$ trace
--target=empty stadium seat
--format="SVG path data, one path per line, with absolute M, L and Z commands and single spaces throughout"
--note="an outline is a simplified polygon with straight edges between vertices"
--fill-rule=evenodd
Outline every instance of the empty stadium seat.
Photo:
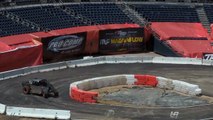
M 195 8 L 189 5 L 178 5 L 160 4 L 130 4 L 130 6 L 134 9 L 142 16 L 148 20 L 152 22 L 200 22 Z
M 75 13 L 79 14 L 83 16 L 92 21 L 93 21 L 94 24 L 104 24 L 121 23 L 133 23 L 127 15 L 114 3 L 94 3 L 92 4 L 86 3 L 82 4 L 79 4 L 65 5 L 76 12 Z
M 18 34 L 25 33 L 34 32 L 36 31 L 26 26 L 24 26 L 15 22 L 16 21 L 13 21 L 10 19 L 4 16 L 0 15 L 0 35 L 1 37 L 4 36 Z

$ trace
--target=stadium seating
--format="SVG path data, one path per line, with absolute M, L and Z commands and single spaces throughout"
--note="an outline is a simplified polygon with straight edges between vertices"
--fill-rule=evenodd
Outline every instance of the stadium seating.
M 25 33 L 33 32 L 36 31 L 26 26 L 24 26 L 21 24 L 19 24 L 12 20 L 6 17 L 7 16 L 0 15 L 0 22 L 1 20 L 0 25 L 0 37 L 3 36 L 18 34 Z
M 213 23 L 213 14 L 212 13 L 213 9 L 213 5 L 204 5 L 204 8 L 207 16 L 210 23 Z
M 84 16 L 92 21 L 96 24 L 105 24 L 122 23 L 132 23 L 132 22 L 122 10 L 114 3 L 97 3 L 91 4 L 85 3 L 87 4 L 82 4 L 68 5 L 66 6 L 73 10 L 78 14 L 82 14 L 80 15 Z
M 38 7 L 32 7 L 16 9 L 9 10 L 9 12 L 11 12 L 25 19 L 30 20 L 30 21 L 40 25 L 43 28 L 47 28 L 52 30 L 53 29 L 58 29 L 62 28 L 71 27 L 82 25 L 85 25 L 78 20 L 62 11 L 62 10 L 53 6 L 40 6 Z
M 37 5 L 22 7 L 17 7 L 6 10 L 10 13 L 14 14 L 23 19 L 32 23 L 41 28 L 41 30 L 47 29 L 50 30 L 60 29 L 72 27 L 81 26 L 101 24 L 109 24 L 130 23 L 134 23 L 118 6 L 116 3 L 106 3 L 85 3 L 63 4 L 65 5 L 60 4 L 61 7 L 56 6 L 51 4 L 47 5 Z M 154 4 L 128 3 L 130 7 L 137 11 L 140 15 L 146 19 L 151 22 L 200 22 L 195 8 L 189 5 L 171 4 Z M 5 36 L 33 32 L 38 31 L 36 30 L 21 24 L 5 16 L 1 15 L 0 18 L 1 22 L 0 31 L 0 36 Z M 213 15 L 211 15 L 211 11 L 213 11 L 213 7 L 209 5 L 205 5 L 205 9 L 212 24 L 213 20 Z M 68 9 L 71 13 L 66 11 L 67 8 L 70 8 Z M 90 25 L 89 23 L 84 21 L 90 21 Z
M 198 16 L 196 12 L 196 9 L 191 6 L 187 5 L 181 5 L 157 4 L 131 4 L 130 6 L 134 9 L 142 16 L 148 20 L 152 22 L 200 22 Z
M 125 13 L 113 3 L 104 4 L 106 3 L 98 4 L 90 4 L 86 3 L 88 4 L 75 4 L 67 5 L 66 7 L 62 8 L 57 7 L 52 5 L 45 6 L 41 6 L 25 7 L 13 9 L 7 11 L 16 15 L 25 20 L 28 20 L 36 24 L 42 28 L 46 28 L 51 30 L 58 29 L 73 27 L 80 26 L 84 26 L 89 25 L 84 22 L 84 20 L 80 20 L 79 17 L 80 16 L 93 22 L 92 23 L 91 25 L 100 24 L 106 24 L 127 23 L 133 23 L 125 14 Z M 0 36 L 4 36 L 13 34 L 26 33 L 34 31 L 31 28 L 25 27 L 22 25 L 17 24 L 8 18 L 5 18 L 8 23 L 8 24 L 5 25 L 10 25 L 10 27 L 6 26 L 1 26 Z M 63 10 L 67 7 L 74 11 L 72 15 Z M 8 30 L 10 28 L 12 31 Z M 24 27 L 24 31 L 23 29 L 22 27 Z

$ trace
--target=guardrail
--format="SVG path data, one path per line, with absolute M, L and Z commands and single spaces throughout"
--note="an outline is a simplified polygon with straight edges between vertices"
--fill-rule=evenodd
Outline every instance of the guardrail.
M 104 57 L 90 57 L 86 59 L 75 60 L 62 62 L 48 64 L 30 67 L 27 67 L 13 70 L 0 73 L 0 80 L 3 80 L 16 77 L 21 76 L 27 75 L 32 73 L 45 72 L 50 71 L 63 69 L 67 68 L 71 68 L 87 66 L 103 64 L 108 64 L 127 63 L 149 63 L 168 64 L 185 64 L 198 65 L 213 66 L 213 61 L 203 60 L 204 59 L 190 58 L 170 57 L 148 57 L 128 56 L 106 56 Z
M 182 58 L 176 57 L 178 58 L 172 57 L 152 57 L 132 56 L 103 56 L 101 57 L 89 57 L 84 59 L 68 61 L 55 63 L 40 65 L 39 66 L 27 67 L 13 70 L 2 72 L 0 72 L 0 80 L 4 80 L 17 77 L 26 75 L 34 73 L 51 71 L 69 68 L 73 68 L 78 67 L 95 65 L 104 64 L 108 64 L 127 63 L 149 63 L 168 64 L 185 64 L 198 65 L 213 66 L 213 61 L 204 60 L 200 59 L 192 58 Z M 19 113 L 12 112 L 12 108 L 2 104 L 0 104 L 0 114 L 15 115 L 19 116 L 17 115 L 28 117 L 39 117 L 43 116 L 43 112 L 39 113 L 35 112 L 39 109 L 35 110 L 34 108 L 20 108 L 16 107 L 19 110 L 15 111 Z M 28 114 L 26 111 L 27 111 L 30 110 L 34 112 L 31 112 L 39 115 Z M 62 112 L 56 112 L 52 114 L 54 114 L 58 116 L 60 116 Z M 20 111 L 24 111 L 26 112 L 24 113 L 20 113 Z M 55 110 L 51 110 L 49 111 L 53 111 Z M 68 116 L 68 112 L 66 115 Z

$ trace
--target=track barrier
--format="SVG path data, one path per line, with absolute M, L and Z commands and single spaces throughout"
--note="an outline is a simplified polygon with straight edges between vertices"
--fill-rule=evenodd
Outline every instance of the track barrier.
M 49 109 L 45 109 L 29 108 L 17 107 L 7 106 L 6 113 L 6 115 L 11 116 L 27 117 L 38 118 L 54 119 L 69 120 L 71 119 L 71 115 L 70 111 L 66 110 L 59 110 Z
M 212 66 L 213 64 L 213 62 L 211 61 L 193 58 L 189 58 L 171 57 L 152 57 L 132 56 L 103 56 L 101 57 L 89 57 L 86 59 L 75 60 L 62 62 L 48 64 L 36 66 L 22 68 L 8 71 L 2 72 L 0 74 L 0 80 L 8 79 L 21 76 L 39 72 L 45 72 L 62 69 L 79 67 L 95 65 L 104 64 L 108 64 L 127 63 L 151 63 L 170 64 L 184 64 L 201 65 Z
M 93 92 L 89 91 L 89 90 L 101 88 L 110 86 L 125 85 L 143 85 L 147 86 L 158 87 L 164 89 L 168 89 L 183 93 L 189 95 L 198 95 L 202 92 L 200 88 L 196 85 L 188 83 L 182 81 L 169 79 L 161 77 L 158 77 L 150 75 L 144 75 L 137 74 L 133 75 L 117 75 L 101 77 L 93 78 L 75 82 L 70 84 L 70 89 L 69 93 L 70 97 L 71 98 L 77 101 L 81 102 L 96 103 L 96 97 L 98 97 L 98 92 Z
M 103 77 L 88 79 L 83 84 L 81 80 L 70 85 L 70 92 L 69 94 L 70 98 L 74 99 L 80 102 L 86 102 L 93 103 L 97 102 L 95 98 L 98 96 L 98 92 L 90 92 L 86 90 L 110 86 L 126 84 L 131 85 L 137 84 L 140 85 L 149 85 L 154 87 L 156 86 L 160 88 L 171 89 L 177 90 L 177 91 L 186 93 L 190 95 L 199 95 L 202 91 L 197 85 L 189 84 L 181 82 L 176 82 L 178 81 L 173 82 L 173 80 L 165 78 L 146 75 L 142 77 L 135 75 L 116 75 L 114 79 L 108 78 L 103 79 Z M 213 62 L 208 60 L 204 60 L 192 58 L 158 57 L 153 57 L 131 56 L 103 56 L 101 57 L 90 57 L 78 60 L 67 61 L 36 66 L 22 68 L 3 72 L 0 72 L 0 80 L 6 80 L 12 78 L 40 72 L 46 72 L 56 70 L 86 66 L 103 64 L 132 63 L 150 63 L 173 64 L 187 64 L 198 65 L 213 66 Z M 4 114 L 7 110 L 7 115 L 12 115 L 12 114 L 16 115 L 16 113 L 12 111 L 14 107 L 6 107 L 6 105 L 0 104 L 0 114 Z M 28 113 L 18 113 L 24 115 Z M 27 115 L 24 117 L 33 117 Z M 56 114 L 59 115 L 59 113 Z
M 156 87 L 156 86 L 158 83 L 158 81 L 157 81 L 155 76 L 147 75 L 135 75 L 135 78 L 138 80 L 133 84 L 138 85 L 146 85 L 154 87 Z
M 0 114 L 4 114 L 6 110 L 6 105 L 2 104 L 0 104 Z

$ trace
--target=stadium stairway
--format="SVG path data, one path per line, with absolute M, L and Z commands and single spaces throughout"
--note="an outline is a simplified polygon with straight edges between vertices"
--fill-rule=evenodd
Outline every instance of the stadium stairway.
M 203 7 L 204 6 L 197 6 L 196 9 L 199 19 L 204 27 L 207 29 L 208 33 L 211 33 L 210 23 L 208 19 L 205 11 Z
M 60 9 L 68 15 L 75 17 L 75 19 L 76 19 L 85 24 L 86 25 L 92 25 L 92 21 L 89 19 L 85 17 L 80 14 L 76 13 L 74 10 L 69 7 L 65 6 L 62 0 L 58 0 L 60 1 L 58 2 L 55 0 L 53 0 L 55 4 L 56 2 L 56 4 L 59 3 L 58 7 L 56 8 Z
M 117 3 L 117 5 L 130 19 L 135 23 L 139 24 L 140 26 L 144 26 L 149 23 L 148 22 L 146 19 L 139 15 L 139 13 L 128 6 L 129 5 L 124 2 L 120 3 Z

